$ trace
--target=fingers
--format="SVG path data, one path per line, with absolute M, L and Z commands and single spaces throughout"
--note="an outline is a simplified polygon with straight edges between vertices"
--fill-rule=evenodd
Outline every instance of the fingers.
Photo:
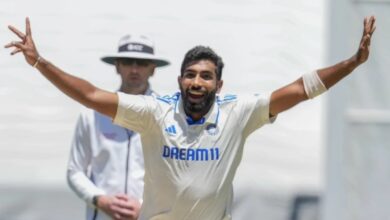
M 374 16 L 370 16 L 369 22 L 370 26 L 370 28 L 371 30 L 374 26 L 376 19 Z
M 136 210 L 138 210 L 131 202 L 127 202 L 122 200 L 119 200 L 115 201 L 112 207 L 112 209 L 115 213 L 119 213 L 123 218 L 123 216 L 128 217 L 134 217 L 136 214 Z
M 368 30 L 367 34 L 368 33 L 371 35 L 376 28 L 375 25 L 375 20 L 376 20 L 374 16 L 370 16 L 368 24 Z
M 31 36 L 32 35 L 31 31 L 31 27 L 29 18 L 27 16 L 26 18 L 26 36 Z
M 365 16 L 364 23 L 364 30 L 363 35 L 368 35 L 366 34 L 373 35 L 371 34 L 375 31 L 376 27 L 375 24 L 376 18 L 373 16 L 368 17 L 370 18 L 366 17 Z
M 11 31 L 17 35 L 20 39 L 24 41 L 25 40 L 27 36 L 31 36 L 32 34 L 31 30 L 31 26 L 29 18 L 27 16 L 26 21 L 26 25 L 25 30 L 26 28 L 25 32 L 26 34 L 23 33 L 16 28 L 10 25 L 8 27 Z
M 137 217 L 135 216 L 121 216 L 121 215 L 116 213 L 116 214 L 113 215 L 113 220 L 137 220 Z
M 128 201 L 129 199 L 127 195 L 123 194 L 122 194 L 115 195 L 116 198 L 120 200 Z
M 371 31 L 370 34 L 371 36 L 373 34 L 376 29 L 376 26 L 374 26 Z
M 139 210 L 140 205 L 138 204 L 138 200 L 134 200 L 129 199 L 127 195 L 123 194 L 118 194 L 114 196 L 113 196 L 111 201 L 109 207 L 108 211 L 114 220 L 134 220 L 137 218 Z
M 134 205 L 130 202 L 122 200 L 117 200 L 114 202 L 116 206 L 124 209 L 134 210 Z
M 8 48 L 15 47 L 19 49 L 24 50 L 26 49 L 26 46 L 22 43 L 24 42 L 21 42 L 13 41 L 9 43 L 4 46 L 6 48 Z
M 23 49 L 17 48 L 10 53 L 12 55 L 14 55 L 18 53 L 23 51 L 21 50 Z
M 371 22 L 369 34 L 372 35 L 374 32 L 376 28 L 375 24 L 376 18 L 372 16 L 371 19 L 372 17 L 372 22 Z
M 10 25 L 7 27 L 14 33 L 22 40 L 24 41 L 25 39 L 25 35 L 20 31 L 16 28 Z
M 114 217 L 114 220 L 121 220 L 122 219 L 120 214 L 116 213 L 115 213 L 113 217 Z
M 130 202 L 130 198 L 126 195 L 124 194 L 119 194 L 114 196 L 116 197 L 116 198 L 120 200 L 128 202 L 129 200 Z
M 137 215 L 135 211 L 134 210 L 130 210 L 125 208 L 115 207 L 113 207 L 112 210 L 114 214 L 114 216 L 120 219 L 121 217 L 124 218 L 124 217 L 128 218 L 132 218 L 136 216 Z
M 367 17 L 365 17 L 363 23 L 364 29 L 364 31 L 367 25 Z

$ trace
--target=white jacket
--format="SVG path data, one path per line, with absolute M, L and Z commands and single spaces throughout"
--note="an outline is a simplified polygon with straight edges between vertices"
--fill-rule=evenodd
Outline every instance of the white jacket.
M 110 118 L 92 110 L 85 108 L 82 112 L 78 120 L 71 148 L 67 171 L 67 181 L 72 190 L 82 199 L 87 202 L 87 220 L 99 220 L 110 219 L 110 217 L 101 211 L 96 209 L 92 204 L 92 198 L 96 195 L 110 195 L 123 193 L 136 198 L 142 201 L 144 181 L 144 163 L 140 135 L 129 130 L 113 124 Z M 151 94 L 151 90 L 147 93 Z

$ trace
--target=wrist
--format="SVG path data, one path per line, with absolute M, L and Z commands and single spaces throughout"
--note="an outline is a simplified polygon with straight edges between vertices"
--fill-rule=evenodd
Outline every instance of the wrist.
M 35 68 L 37 68 L 37 67 L 39 64 L 42 58 L 40 58 L 42 57 L 38 55 L 38 56 L 35 62 L 32 66 Z
M 351 72 L 361 64 L 358 59 L 356 55 L 353 56 L 348 59 L 343 61 L 342 64 L 342 69 L 348 73 L 350 73 Z
M 92 203 L 95 208 L 99 208 L 99 197 L 101 197 L 101 195 L 96 195 L 92 197 Z
M 347 62 L 352 69 L 354 69 L 361 64 L 365 62 L 361 62 L 356 54 L 354 55 L 349 59 L 348 58 Z
M 44 68 L 47 67 L 47 66 L 49 63 L 50 62 L 41 56 L 37 56 L 39 57 L 36 59 L 35 63 L 32 64 L 32 67 L 38 69 Z

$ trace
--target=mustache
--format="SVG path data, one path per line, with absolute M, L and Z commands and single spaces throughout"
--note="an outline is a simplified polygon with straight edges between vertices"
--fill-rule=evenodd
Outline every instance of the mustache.
M 186 94 L 191 93 L 196 93 L 194 94 L 201 93 L 203 94 L 201 95 L 206 95 L 210 93 L 206 90 L 204 89 L 199 89 L 187 88 L 185 92 Z

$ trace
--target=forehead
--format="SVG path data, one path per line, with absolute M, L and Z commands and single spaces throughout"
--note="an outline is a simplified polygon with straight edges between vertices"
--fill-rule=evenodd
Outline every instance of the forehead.
M 200 59 L 202 60 L 197 60 L 189 63 L 184 70 L 184 72 L 189 71 L 203 71 L 201 72 L 207 71 L 211 72 L 216 73 L 216 68 L 217 68 L 213 61 L 206 59 Z

